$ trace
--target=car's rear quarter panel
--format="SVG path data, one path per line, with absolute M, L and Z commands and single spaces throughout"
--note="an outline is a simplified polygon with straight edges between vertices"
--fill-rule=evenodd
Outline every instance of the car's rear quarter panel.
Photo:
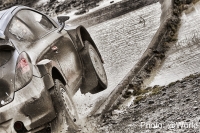
M 0 127 L 3 127 L 6 131 L 11 133 L 11 130 L 13 133 L 15 132 L 13 126 L 15 121 L 22 121 L 27 130 L 28 130 L 41 126 L 46 123 L 52 120 L 56 116 L 51 99 L 49 94 L 46 90 L 46 86 L 44 83 L 44 78 L 33 77 L 32 82 L 31 82 L 26 86 L 22 89 L 16 92 L 15 91 L 15 96 L 14 100 L 10 103 L 0 108 Z

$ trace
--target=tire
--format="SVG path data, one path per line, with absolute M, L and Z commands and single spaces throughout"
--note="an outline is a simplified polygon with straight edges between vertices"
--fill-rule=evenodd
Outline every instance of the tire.
M 92 79 L 97 79 L 97 84 L 94 88 L 89 91 L 90 93 L 94 94 L 102 91 L 106 89 L 107 87 L 107 78 L 105 70 L 102 62 L 101 59 L 98 54 L 94 47 L 93 47 L 89 41 L 85 41 L 84 44 L 85 44 L 85 48 L 87 52 L 86 51 L 88 58 L 87 57 L 89 63 L 90 61 L 93 69 L 94 72 L 95 70 L 95 76 L 97 77 L 92 77 Z
M 69 133 L 78 131 L 78 127 L 75 123 L 75 122 L 78 118 L 78 115 L 74 104 L 71 96 L 69 92 L 65 86 L 58 80 L 56 78 L 55 83 L 55 85 L 53 89 L 50 92 L 54 107 L 57 115 L 55 119 L 50 123 L 51 133 L 61 133 L 59 132 Z

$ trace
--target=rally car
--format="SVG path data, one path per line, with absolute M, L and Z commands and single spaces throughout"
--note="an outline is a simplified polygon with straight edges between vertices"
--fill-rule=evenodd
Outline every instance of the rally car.
M 95 94 L 107 88 L 107 79 L 103 64 L 104 62 L 97 47 L 87 30 L 82 26 L 73 26 L 65 25 L 65 21 L 69 20 L 69 16 L 58 16 L 57 21 L 31 8 L 23 6 L 15 6 L 6 10 L 0 11 L 0 132 L 3 133 L 48 132 L 56 133 L 61 132 L 74 132 L 77 128 L 76 121 L 78 116 L 77 115 L 76 109 L 72 100 L 72 96 L 80 89 L 81 93 L 90 93 Z

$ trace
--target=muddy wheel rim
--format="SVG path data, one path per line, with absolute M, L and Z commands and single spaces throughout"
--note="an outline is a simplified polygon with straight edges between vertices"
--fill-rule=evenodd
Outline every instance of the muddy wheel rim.
M 65 108 L 69 114 L 70 117 L 75 123 L 76 119 L 76 111 L 71 101 L 71 100 L 68 95 L 64 88 L 60 88 L 60 92 L 62 97 L 63 103 L 65 107 Z
M 101 60 L 98 55 L 96 51 L 92 48 L 90 48 L 89 51 L 91 60 L 95 70 L 101 81 L 105 84 L 107 84 L 107 80 L 105 71 L 102 63 Z

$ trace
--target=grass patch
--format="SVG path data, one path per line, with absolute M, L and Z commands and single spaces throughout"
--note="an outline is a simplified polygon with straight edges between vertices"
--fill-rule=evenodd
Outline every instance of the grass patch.
M 165 86 L 154 85 L 156 86 L 152 87 L 149 87 L 145 89 L 142 89 L 135 91 L 133 95 L 137 97 L 136 98 L 134 101 L 135 104 L 137 104 L 141 101 L 145 99 L 149 96 L 151 96 L 155 95 L 160 94 Z M 193 74 L 189 75 L 190 76 L 184 78 L 183 80 L 179 81 L 179 80 L 175 82 L 170 83 L 167 87 L 169 87 L 174 86 L 177 82 L 181 82 L 196 78 L 200 77 L 200 74 Z
M 151 89 L 153 88 L 149 87 L 145 89 L 140 89 L 134 92 L 133 95 L 134 96 L 143 95 L 151 91 Z
M 190 74 L 190 75 L 182 79 L 182 81 L 187 81 L 187 80 L 196 78 L 200 77 L 200 74 Z
M 138 95 L 134 101 L 135 104 L 137 104 L 142 100 L 146 99 L 146 96 L 140 95 L 139 97 Z
M 136 93 L 139 94 L 134 96 L 137 96 L 135 100 L 134 101 L 135 104 L 137 104 L 141 101 L 145 99 L 147 98 L 145 97 L 149 96 L 144 94 L 150 93 L 148 94 L 151 96 L 156 95 L 160 93 L 163 88 L 164 87 L 161 87 L 157 85 L 155 86 L 152 88 L 153 87 L 149 87 L 143 90 L 140 90 Z
M 176 82 L 171 82 L 169 85 L 168 83 L 168 87 L 170 87 L 176 84 Z
M 161 87 L 157 85 L 153 87 L 152 90 L 151 95 L 156 95 L 160 93 L 163 87 Z

